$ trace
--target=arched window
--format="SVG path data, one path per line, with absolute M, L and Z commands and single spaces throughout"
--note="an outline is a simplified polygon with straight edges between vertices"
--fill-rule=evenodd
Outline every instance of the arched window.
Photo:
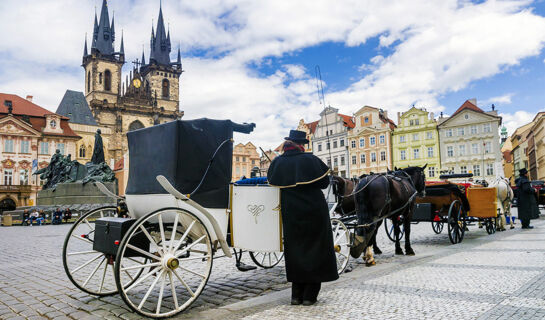
M 169 97 L 169 91 L 170 87 L 169 80 L 165 79 L 163 79 L 162 84 L 162 97 L 167 98 Z
M 79 157 L 81 158 L 85 158 L 86 154 L 86 149 L 84 145 L 81 145 L 79 151 Z
M 110 70 L 105 70 L 104 77 L 104 89 L 107 91 L 111 91 L 111 74 Z
M 90 76 L 90 71 L 88 71 L 87 78 L 87 92 L 90 92 L 91 91 L 91 87 L 90 83 L 91 85 Z
M 138 129 L 144 128 L 144 125 L 138 120 L 136 120 L 132 122 L 129 126 L 129 131 L 132 131 Z

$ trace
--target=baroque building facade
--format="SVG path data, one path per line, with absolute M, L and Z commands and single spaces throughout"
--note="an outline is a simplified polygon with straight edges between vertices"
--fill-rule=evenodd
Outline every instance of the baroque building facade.
M 117 160 L 123 157 L 128 150 L 126 132 L 182 118 L 183 114 L 180 110 L 179 81 L 182 71 L 181 57 L 179 48 L 176 62 L 170 60 L 171 46 L 170 31 L 166 32 L 161 6 L 156 27 L 151 29 L 150 56 L 146 62 L 144 51 L 140 60 L 136 60 L 130 73 L 123 83 L 122 74 L 122 68 L 125 63 L 123 36 L 121 38 L 119 50 L 114 50 L 114 43 L 116 36 L 114 18 L 110 23 L 107 0 L 103 0 L 99 20 L 95 12 L 94 25 L 92 35 L 91 48 L 88 52 L 87 39 L 85 41 L 82 65 L 85 71 L 85 98 L 96 121 L 98 126 L 110 128 L 111 132 L 105 154 L 107 158 Z
M 316 127 L 317 126 L 319 121 L 314 121 L 309 123 L 305 123 L 304 119 L 300 119 L 296 130 L 302 131 L 306 133 L 306 137 L 309 141 L 309 143 L 308 144 L 304 144 L 305 152 L 312 152 L 312 140 Z
M 530 122 L 516 129 L 514 133 L 510 136 L 512 150 L 511 151 L 512 158 L 513 164 L 513 178 L 510 183 L 515 184 L 515 180 L 519 178 L 519 170 L 523 168 L 529 169 L 529 164 L 527 155 L 528 143 L 527 137 L 533 125 L 533 122 Z
M 393 166 L 400 168 L 405 168 L 411 166 L 423 166 L 427 164 L 426 178 L 431 181 L 438 180 L 441 165 L 438 133 L 437 128 L 437 123 L 433 113 L 419 108 L 412 107 L 407 111 L 402 114 L 398 113 L 398 124 L 392 135 L 393 145 Z
M 530 178 L 534 180 L 545 180 L 545 112 L 539 112 L 533 119 L 528 141 L 529 146 L 528 151 Z
M 239 180 L 243 177 L 250 178 L 252 170 L 255 167 L 260 168 L 260 157 L 255 146 L 250 142 L 245 144 L 239 143 L 233 147 L 232 176 L 232 182 Z
M 353 129 L 348 131 L 347 138 L 348 139 L 350 174 L 351 177 L 358 177 L 365 174 L 384 172 L 392 168 L 392 154 L 391 134 L 396 126 L 388 117 L 387 112 L 381 109 L 369 106 L 364 106 L 357 111 L 354 115 L 354 121 L 355 125 Z
M 36 196 L 41 184 L 40 178 L 31 174 L 37 169 L 47 167 L 52 156 L 58 148 L 63 155 L 74 155 L 76 151 L 76 141 L 81 138 L 70 128 L 67 118 L 47 110 L 33 103 L 31 95 L 25 99 L 13 94 L 0 93 L 0 149 L 1 155 L 0 160 L 1 170 L 0 193 L 0 211 L 13 210 L 17 206 L 27 206 L 36 204 Z
M 441 170 L 456 173 L 473 173 L 475 179 L 491 182 L 498 176 L 503 175 L 502 160 L 500 149 L 499 127 L 501 123 L 502 118 L 498 116 L 496 110 L 486 112 L 478 107 L 475 99 L 467 100 L 449 117 L 440 117 L 438 121 L 438 127 L 440 147 Z

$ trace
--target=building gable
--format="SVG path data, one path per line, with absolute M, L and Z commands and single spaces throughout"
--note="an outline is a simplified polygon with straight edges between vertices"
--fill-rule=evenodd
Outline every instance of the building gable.
M 10 135 L 10 134 L 22 136 L 32 136 L 39 137 L 41 132 L 36 131 L 32 126 L 28 124 L 23 121 L 11 116 L 0 119 L 0 134 L 5 134 Z

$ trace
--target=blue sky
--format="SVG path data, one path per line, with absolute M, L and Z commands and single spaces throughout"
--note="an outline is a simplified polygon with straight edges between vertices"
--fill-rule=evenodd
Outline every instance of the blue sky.
M 407 110 L 412 104 L 436 112 L 452 113 L 467 99 L 476 98 L 480 107 L 488 109 L 494 102 L 510 131 L 531 120 L 537 111 L 545 108 L 545 1 L 457 1 L 307 0 L 294 1 L 208 0 L 196 1 L 163 0 L 164 19 L 169 24 L 174 49 L 181 45 L 184 70 L 181 80 L 181 107 L 187 118 L 210 117 L 256 122 L 258 126 L 252 136 L 237 136 L 240 142 L 250 141 L 265 148 L 274 147 L 300 119 L 316 120 L 321 109 L 316 93 L 315 66 L 320 65 L 326 102 L 346 114 L 352 114 L 365 104 L 386 109 L 394 120 L 397 112 Z M 37 103 L 51 110 L 56 109 L 66 89 L 83 91 L 84 75 L 80 65 L 85 35 L 91 33 L 95 5 L 100 12 L 101 0 L 2 0 L 0 6 L 0 91 L 34 96 Z M 127 62 L 139 58 L 144 44 L 145 54 L 149 58 L 149 38 L 152 20 L 157 21 L 160 0 L 109 0 L 110 17 L 115 13 L 118 48 L 122 28 L 124 36 Z M 123 68 L 123 80 L 132 66 L 128 62 Z

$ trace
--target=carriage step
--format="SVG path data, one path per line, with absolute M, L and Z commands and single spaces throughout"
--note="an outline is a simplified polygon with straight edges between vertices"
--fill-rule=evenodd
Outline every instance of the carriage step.
M 254 270 L 258 268 L 256 266 L 248 265 L 244 263 L 241 262 L 236 265 L 236 266 L 238 270 L 244 272 Z

